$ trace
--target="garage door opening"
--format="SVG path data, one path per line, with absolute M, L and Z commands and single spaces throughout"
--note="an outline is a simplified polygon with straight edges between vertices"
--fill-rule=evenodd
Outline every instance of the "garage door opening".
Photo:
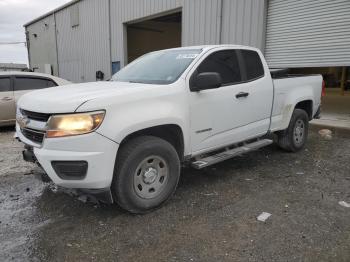
M 182 16 L 181 12 L 178 12 L 167 15 L 142 21 L 137 23 L 127 24 L 127 62 L 129 63 L 135 59 L 146 53 L 157 50 L 176 47 L 181 47 L 181 26 Z

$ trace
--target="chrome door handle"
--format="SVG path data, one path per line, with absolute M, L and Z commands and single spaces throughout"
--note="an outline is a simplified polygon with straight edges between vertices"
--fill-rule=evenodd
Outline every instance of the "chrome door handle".
M 13 98 L 9 97 L 4 97 L 0 100 L 7 101 L 13 100 Z
M 250 94 L 246 92 L 241 92 L 237 94 L 236 93 L 236 98 L 239 98 L 246 97 Z

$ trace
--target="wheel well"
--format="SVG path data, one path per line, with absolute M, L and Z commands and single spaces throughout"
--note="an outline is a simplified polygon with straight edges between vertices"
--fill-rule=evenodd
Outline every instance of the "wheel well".
M 313 115 L 313 102 L 310 100 L 304 100 L 306 101 L 302 101 L 296 104 L 295 109 L 301 109 L 305 111 L 308 115 L 309 116 L 309 120 L 312 120 L 313 116 L 312 113 Z
M 148 128 L 140 130 L 128 135 L 128 136 L 123 139 L 120 145 L 121 146 L 132 139 L 136 137 L 148 135 L 149 136 L 153 136 L 158 137 L 165 140 L 174 146 L 179 156 L 180 161 L 183 161 L 184 157 L 184 142 L 182 129 L 177 125 L 173 124 L 168 124 L 166 125 L 162 125 Z

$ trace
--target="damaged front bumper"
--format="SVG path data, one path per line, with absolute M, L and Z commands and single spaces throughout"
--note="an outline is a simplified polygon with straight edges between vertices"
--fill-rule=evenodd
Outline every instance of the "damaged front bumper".
M 75 189 L 79 192 L 89 195 L 91 195 L 99 201 L 108 204 L 114 203 L 110 187 L 113 173 L 115 157 L 118 146 L 117 144 L 95 133 L 83 136 L 76 137 L 70 141 L 67 139 L 57 139 L 44 142 L 47 149 L 41 147 L 39 148 L 29 144 L 23 136 L 19 132 L 17 139 L 24 144 L 24 149 L 22 152 L 23 160 L 28 162 L 37 164 L 43 172 L 37 172 L 36 177 L 44 182 L 52 182 L 60 187 Z M 81 166 L 71 166 L 76 163 L 80 164 L 80 162 L 86 163 L 83 176 L 78 178 L 64 176 L 64 174 L 75 175 L 80 171 Z M 88 151 L 89 147 L 78 149 L 78 145 L 86 145 L 97 140 L 99 146 L 95 146 L 94 149 L 101 149 L 92 152 Z M 56 150 L 61 146 L 62 150 Z M 76 144 L 77 140 L 82 140 Z

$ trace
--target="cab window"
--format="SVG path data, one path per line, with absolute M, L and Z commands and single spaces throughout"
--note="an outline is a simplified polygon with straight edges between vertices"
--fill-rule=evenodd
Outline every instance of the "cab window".
M 195 75 L 202 73 L 209 72 L 214 72 L 219 73 L 222 79 L 222 85 L 229 85 L 239 83 L 243 80 L 242 79 L 238 59 L 237 55 L 235 50 L 224 50 L 222 51 L 218 51 L 209 55 L 198 67 L 196 70 Z
M 250 50 L 240 50 L 241 54 L 242 54 L 243 64 L 246 74 L 247 81 L 251 81 L 260 77 L 264 76 L 264 68 L 259 55 L 256 51 Z

